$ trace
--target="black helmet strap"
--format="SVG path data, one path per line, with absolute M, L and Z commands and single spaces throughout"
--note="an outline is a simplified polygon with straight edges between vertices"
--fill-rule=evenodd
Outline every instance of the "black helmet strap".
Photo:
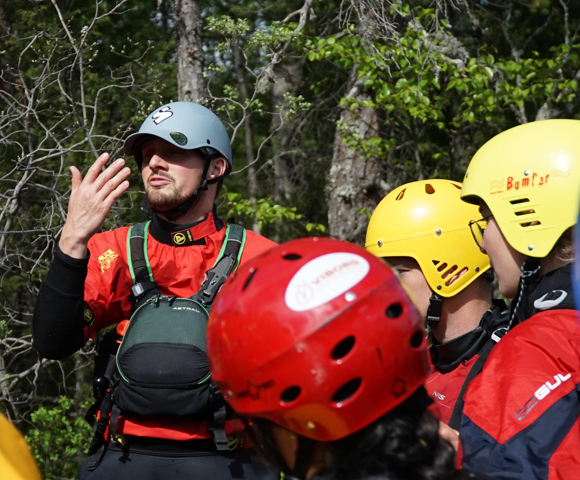
M 441 319 L 443 301 L 443 297 L 437 293 L 433 291 L 429 301 L 429 305 L 426 316 L 426 321 L 430 334 L 435 330 Z

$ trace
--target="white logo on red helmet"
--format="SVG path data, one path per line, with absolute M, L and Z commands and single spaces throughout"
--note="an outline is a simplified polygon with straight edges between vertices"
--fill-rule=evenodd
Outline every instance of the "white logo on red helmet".
M 157 125 L 163 121 L 171 117 L 173 114 L 170 107 L 166 106 L 154 114 L 153 114 L 152 118 L 153 122 Z
M 315 308 L 336 298 L 356 285 L 366 276 L 370 269 L 368 261 L 359 255 L 345 252 L 338 252 L 320 256 L 301 267 L 288 284 L 285 295 L 285 302 L 292 311 L 304 311 Z

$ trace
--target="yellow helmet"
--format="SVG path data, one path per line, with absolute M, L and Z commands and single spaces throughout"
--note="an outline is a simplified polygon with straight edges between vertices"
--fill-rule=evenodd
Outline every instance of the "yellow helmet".
M 482 253 L 473 240 L 469 226 L 469 221 L 481 217 L 477 207 L 465 203 L 460 200 L 461 183 L 440 179 L 413 182 L 400 186 L 388 194 L 379 204 L 371 217 L 367 231 L 365 247 L 371 253 L 379 257 L 394 257 L 398 256 L 411 257 L 417 261 L 429 285 L 435 292 L 444 297 L 450 297 L 461 291 L 483 273 L 490 268 L 488 256 Z M 462 271 L 466 271 L 461 277 L 450 283 L 454 276 Z
M 25 440 L 16 428 L 5 416 L 0 414 L 0 471 L 2 480 L 40 480 L 41 476 L 36 465 L 36 463 L 29 449 Z
M 578 199 L 580 195 L 580 120 L 553 119 L 525 124 L 510 129 L 494 137 L 481 147 L 470 162 L 465 177 L 461 194 L 462 200 L 479 205 L 480 198 L 487 204 L 508 243 L 519 252 L 532 257 L 542 258 L 547 256 L 563 233 L 576 223 L 578 212 Z

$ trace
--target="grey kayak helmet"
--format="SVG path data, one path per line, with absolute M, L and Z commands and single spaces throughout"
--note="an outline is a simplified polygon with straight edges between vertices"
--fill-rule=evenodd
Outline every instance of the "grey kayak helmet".
M 211 111 L 205 107 L 196 103 L 182 101 L 169 103 L 154 110 L 143 122 L 138 132 L 130 135 L 124 142 L 124 153 L 128 156 L 134 156 L 140 169 L 142 161 L 140 149 L 135 147 L 148 137 L 158 137 L 180 148 L 187 150 L 201 150 L 204 155 L 206 150 L 213 149 L 224 157 L 228 165 L 226 176 L 232 169 L 232 154 L 229 136 L 221 120 Z
M 142 157 L 140 143 L 150 138 L 160 138 L 184 150 L 195 150 L 204 158 L 204 170 L 202 176 L 202 182 L 187 200 L 180 205 L 167 211 L 160 211 L 152 209 L 156 214 L 163 214 L 168 220 L 174 220 L 187 212 L 195 203 L 202 191 L 207 190 L 209 184 L 219 182 L 223 177 L 206 180 L 210 164 L 212 159 L 222 157 L 226 160 L 227 168 L 224 176 L 230 174 L 232 167 L 232 154 L 230 140 L 224 125 L 216 115 L 204 106 L 191 102 L 172 102 L 156 109 L 144 120 L 138 132 L 131 135 L 124 141 L 124 153 L 128 156 L 133 156 L 140 170 L 142 166 Z

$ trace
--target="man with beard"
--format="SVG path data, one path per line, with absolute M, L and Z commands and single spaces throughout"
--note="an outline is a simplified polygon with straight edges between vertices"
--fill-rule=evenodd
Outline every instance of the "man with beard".
M 195 335 L 190 332 L 197 315 L 211 307 L 211 301 L 230 271 L 276 244 L 252 232 L 224 222 L 217 217 L 214 202 L 224 177 L 231 172 L 231 148 L 228 134 L 218 117 L 205 107 L 191 102 L 174 102 L 156 109 L 145 119 L 139 131 L 126 139 L 123 152 L 134 157 L 141 172 L 148 203 L 154 214 L 150 222 L 99 233 L 113 205 L 128 188 L 129 169 L 122 158 L 109 163 L 109 154 L 102 154 L 83 177 L 78 169 L 71 166 L 72 188 L 67 217 L 52 264 L 38 296 L 33 319 L 34 345 L 43 357 L 60 360 L 82 348 L 90 337 L 98 340 L 94 387 L 98 411 L 95 438 L 80 472 L 80 479 L 127 479 L 264 478 L 261 466 L 254 463 L 243 448 L 239 422 L 227 419 L 223 399 L 211 385 L 205 352 L 205 319 L 201 317 L 202 330 Z M 132 341 L 124 357 L 116 355 L 117 343 L 125 344 L 114 333 Z M 137 311 L 151 311 L 152 323 L 137 319 Z M 168 306 L 165 314 L 157 313 L 159 304 Z

